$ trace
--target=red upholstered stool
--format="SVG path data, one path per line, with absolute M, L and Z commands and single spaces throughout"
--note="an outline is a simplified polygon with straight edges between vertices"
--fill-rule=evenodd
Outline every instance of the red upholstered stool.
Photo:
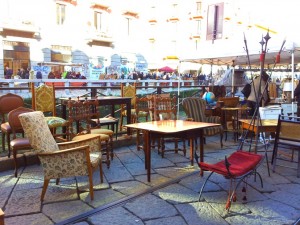
M 249 176 L 254 174 L 259 176 L 261 183 L 262 188 L 263 186 L 261 175 L 255 170 L 260 166 L 264 159 L 264 155 L 252 153 L 240 150 L 238 150 L 230 155 L 229 158 L 225 156 L 225 160 L 220 161 L 214 164 L 210 164 L 203 162 L 199 162 L 198 164 L 201 170 L 205 171 L 209 171 L 211 172 L 206 179 L 200 191 L 199 198 L 199 203 L 201 198 L 202 193 L 207 182 L 213 173 L 216 173 L 222 175 L 227 179 L 230 179 L 231 184 L 228 193 L 228 198 L 225 209 L 229 211 L 232 201 L 236 201 L 236 193 L 235 195 L 236 190 L 242 181 Z M 236 186 L 232 187 L 233 183 Z M 243 199 L 246 200 L 246 195 Z M 236 182 L 232 182 L 235 180 Z M 245 189 L 242 191 L 246 191 Z

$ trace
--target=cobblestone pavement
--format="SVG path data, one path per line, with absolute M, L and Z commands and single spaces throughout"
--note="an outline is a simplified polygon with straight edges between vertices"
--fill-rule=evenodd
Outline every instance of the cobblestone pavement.
M 146 181 L 146 171 L 144 167 L 144 155 L 142 151 L 137 151 L 134 145 L 119 147 L 116 142 L 115 155 L 109 170 L 104 166 L 105 181 L 101 185 L 99 179 L 99 172 L 94 173 L 94 179 L 95 199 L 91 202 L 88 190 L 86 177 L 81 177 L 62 179 L 58 186 L 53 180 L 47 190 L 44 202 L 39 202 L 43 183 L 42 171 L 40 165 L 31 165 L 19 169 L 18 177 L 14 178 L 12 169 L 0 173 L 0 207 L 5 211 L 5 225 L 17 224 L 30 225 L 36 224 L 40 225 L 53 224 L 78 224 L 125 225 L 129 224 L 142 225 L 170 224 L 174 225 L 221 224 L 294 224 L 300 217 L 300 178 L 296 178 L 296 163 L 292 165 L 294 169 L 277 166 L 276 173 L 271 172 L 271 176 L 268 176 L 266 162 L 258 169 L 263 178 L 264 184 L 263 188 L 252 177 L 248 179 L 249 184 L 247 190 L 247 201 L 242 200 L 244 193 L 239 189 L 237 193 L 237 201 L 232 204 L 230 213 L 226 213 L 225 206 L 229 182 L 221 176 L 213 175 L 205 190 L 202 200 L 198 206 L 198 197 L 200 188 L 204 179 L 199 176 L 199 167 L 191 166 L 188 158 L 189 154 L 185 157 L 180 153 L 167 152 L 164 159 L 154 151 L 152 155 L 152 174 L 150 183 Z M 212 162 L 222 159 L 236 149 L 237 144 L 230 140 L 226 141 L 222 150 L 217 136 L 207 138 L 205 146 L 205 161 Z M 156 187 L 165 182 L 169 182 L 167 186 Z M 138 195 L 138 193 L 149 190 L 146 194 Z M 87 215 L 82 218 L 77 215 Z

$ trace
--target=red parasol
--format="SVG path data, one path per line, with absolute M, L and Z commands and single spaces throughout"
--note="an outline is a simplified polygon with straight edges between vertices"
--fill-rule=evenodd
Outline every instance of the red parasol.
M 166 66 L 164 67 L 163 67 L 159 69 L 157 69 L 161 72 L 166 72 L 170 73 L 176 71 L 170 67 Z

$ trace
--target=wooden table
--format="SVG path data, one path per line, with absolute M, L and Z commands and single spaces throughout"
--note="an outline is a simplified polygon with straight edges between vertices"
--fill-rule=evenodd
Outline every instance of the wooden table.
M 142 130 L 144 134 L 144 140 L 145 162 L 145 169 L 147 169 L 147 178 L 149 183 L 151 180 L 151 139 L 164 136 L 177 137 L 182 138 L 189 139 L 190 143 L 190 157 L 191 163 L 193 166 L 194 154 L 194 141 L 196 138 L 200 138 L 200 160 L 202 163 L 204 158 L 203 154 L 204 150 L 203 141 L 203 129 L 209 127 L 221 126 L 220 124 L 199 122 L 180 120 L 160 120 L 162 121 L 157 121 L 138 123 L 130 124 L 124 126 L 135 129 Z
M 255 133 L 256 141 L 258 141 L 258 138 L 257 138 L 260 132 L 276 132 L 277 125 L 278 121 L 277 119 L 262 119 L 261 121 L 261 125 L 258 120 L 252 121 L 250 120 L 252 119 L 240 119 L 241 127 L 241 129 L 251 131 Z M 255 147 L 255 151 L 257 151 L 257 144 Z
M 127 124 L 130 124 L 131 122 L 131 97 L 127 97 L 109 96 L 101 96 L 99 97 L 90 97 L 84 98 L 86 97 L 80 97 L 79 100 L 84 101 L 85 99 L 90 100 L 98 100 L 100 106 L 105 105 L 110 105 L 112 106 L 111 115 L 113 118 L 115 115 L 115 105 L 117 105 L 126 104 L 127 116 Z M 67 104 L 69 100 L 69 98 L 60 98 L 62 106 L 62 116 L 65 120 L 67 117 Z M 130 129 L 127 129 L 127 134 L 130 135 Z M 78 100 L 78 98 L 73 98 L 70 100 Z

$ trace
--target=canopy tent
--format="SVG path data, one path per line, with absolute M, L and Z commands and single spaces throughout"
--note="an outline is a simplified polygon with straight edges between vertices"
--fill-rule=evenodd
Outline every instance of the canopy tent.
M 240 55 L 219 56 L 211 57 L 204 57 L 198 58 L 184 59 L 180 61 L 183 62 L 189 62 L 202 64 L 217 65 L 222 65 L 235 66 L 233 65 L 241 66 L 243 67 L 248 66 L 248 58 L 246 54 L 242 54 Z M 292 51 L 294 50 L 289 50 L 287 51 L 282 51 L 280 55 L 280 59 L 279 63 L 276 63 L 276 65 L 287 65 L 292 64 Z M 265 56 L 265 68 L 269 68 L 275 64 L 277 55 L 278 55 L 278 51 L 274 52 L 268 52 Z M 259 67 L 260 65 L 260 55 L 258 52 L 257 54 L 253 54 L 249 55 L 249 58 L 250 64 L 252 68 Z M 300 63 L 300 49 L 295 49 L 294 52 L 294 59 L 295 63 Z
M 240 49 L 244 49 L 244 51 L 236 51 L 237 48 L 232 47 L 232 51 L 228 51 L 228 45 L 223 44 L 223 48 L 216 50 L 220 46 L 216 47 L 211 45 L 210 50 L 206 51 L 199 55 L 199 57 L 182 59 L 180 62 L 189 62 L 203 64 L 222 66 L 226 65 L 234 67 L 235 66 L 245 67 L 245 69 L 249 69 L 249 61 L 251 66 L 251 69 L 256 68 L 260 68 L 261 64 L 261 60 L 260 59 L 261 55 L 261 51 L 257 48 L 253 51 L 249 50 L 249 54 L 246 53 L 245 46 L 242 48 L 240 44 L 239 47 Z M 268 47 L 266 52 L 265 57 L 264 69 L 268 69 L 270 70 L 274 69 L 274 66 L 286 66 L 293 65 L 300 63 L 300 45 L 294 42 L 287 43 L 283 40 L 280 44 L 277 42 Z M 295 77 L 295 66 L 290 66 L 291 77 L 293 81 Z M 294 82 L 292 82 L 292 96 L 294 96 Z M 234 79 L 232 79 L 232 88 L 234 85 Z M 295 107 L 293 102 L 292 107 Z M 223 55 L 221 52 L 223 49 Z M 233 93 L 233 87 L 232 90 Z

